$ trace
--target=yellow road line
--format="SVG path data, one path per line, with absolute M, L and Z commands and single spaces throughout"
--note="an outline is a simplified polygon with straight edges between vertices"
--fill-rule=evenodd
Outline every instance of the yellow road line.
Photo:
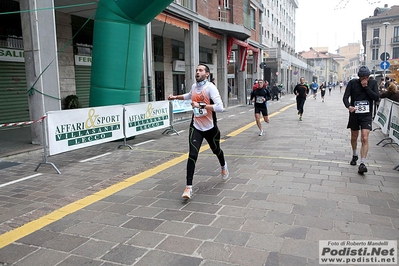
M 27 223 L 22 226 L 0 235 L 0 248 L 2 248 L 56 221 L 61 219 L 67 215 L 75 212 L 84 208 L 91 204 L 103 199 L 132 185 L 136 184 L 136 183 L 154 175 L 187 159 L 187 153 L 176 158 L 170 160 L 153 168 L 138 174 L 93 194 L 62 207 L 42 217 Z M 201 151 L 209 150 L 209 146 L 201 147 Z
M 62 207 L 44 216 L 23 225 L 10 231 L 0 235 L 0 249 L 34 232 L 64 217 L 105 198 L 133 185 L 160 172 L 186 160 L 189 153 L 186 153 L 176 158 L 170 160 L 146 171 L 130 177 L 125 180 L 106 188 L 93 194 Z M 231 133 L 226 136 L 235 136 L 256 124 L 257 123 L 253 122 Z M 209 149 L 209 145 L 205 145 L 201 147 L 200 153 Z M 270 115 L 271 117 L 279 113 L 279 111 Z M 221 139 L 221 143 L 226 140 Z

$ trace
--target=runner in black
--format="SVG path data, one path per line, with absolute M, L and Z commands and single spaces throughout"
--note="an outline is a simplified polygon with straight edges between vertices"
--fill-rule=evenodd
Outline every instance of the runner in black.
M 305 84 L 305 80 L 304 77 L 301 77 L 300 80 L 300 84 L 297 84 L 294 89 L 294 93 L 296 96 L 297 108 L 300 122 L 301 120 L 302 122 L 302 117 L 304 110 L 304 106 L 306 99 L 307 96 L 309 92 L 309 87 Z
M 264 85 L 264 81 L 262 80 L 258 80 L 258 87 L 257 89 L 252 91 L 251 96 L 251 101 L 254 102 L 255 110 L 255 120 L 258 127 L 260 131 L 259 136 L 262 136 L 264 132 L 262 128 L 261 122 L 260 119 L 260 113 L 262 113 L 265 122 L 269 124 L 268 111 L 266 104 L 265 105 L 266 101 L 270 100 L 271 98 L 270 92 L 262 85 Z
M 370 71 L 367 66 L 361 66 L 358 73 L 359 79 L 354 79 L 350 80 L 346 87 L 346 89 L 343 98 L 343 102 L 345 106 L 349 111 L 349 119 L 347 127 L 351 129 L 351 146 L 353 151 L 353 155 L 350 164 L 352 165 L 356 165 L 358 159 L 357 146 L 357 141 L 359 133 L 361 129 L 361 147 L 360 151 L 361 161 L 358 169 L 358 173 L 362 174 L 368 171 L 365 165 L 369 144 L 368 145 L 369 134 L 372 129 L 372 125 L 373 101 L 379 101 L 378 83 L 373 79 L 369 79 Z

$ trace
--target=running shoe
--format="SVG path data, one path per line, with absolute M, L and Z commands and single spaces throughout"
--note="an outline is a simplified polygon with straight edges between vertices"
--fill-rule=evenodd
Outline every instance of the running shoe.
M 301 117 L 300 115 L 299 120 L 302 121 L 302 116 Z
M 188 187 L 186 187 L 182 195 L 182 198 L 187 199 L 191 199 L 192 195 L 193 195 L 192 188 Z
M 259 136 L 262 136 L 264 132 L 262 129 L 259 134 Z
M 229 172 L 227 166 L 227 162 L 225 162 L 225 165 L 221 167 L 221 174 L 222 180 L 227 180 L 229 176 Z
M 351 161 L 350 164 L 351 165 L 356 165 L 357 164 L 358 156 L 353 156 Z
M 360 163 L 358 170 L 358 173 L 361 174 L 362 174 L 368 171 L 367 168 L 364 163 Z

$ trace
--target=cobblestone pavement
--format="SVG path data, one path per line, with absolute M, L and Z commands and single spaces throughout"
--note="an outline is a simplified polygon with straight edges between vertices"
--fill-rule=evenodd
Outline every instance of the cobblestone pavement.
M 181 195 L 185 186 L 185 173 L 188 145 L 188 122 L 175 123 L 174 128 L 181 134 L 162 134 L 162 130 L 139 136 L 126 142 L 134 148 L 118 147 L 122 142 L 111 142 L 52 156 L 48 158 L 62 173 L 58 175 L 51 165 L 41 165 L 37 172 L 33 171 L 43 159 L 43 149 L 35 149 L 14 155 L 0 157 L 0 265 L 56 265 L 60 266 L 71 265 L 193 265 L 210 266 L 233 265 L 318 265 L 319 240 L 399 240 L 399 172 L 393 169 L 399 162 L 399 150 L 397 145 L 376 145 L 384 136 L 379 129 L 371 132 L 369 156 L 367 162 L 368 171 L 363 177 L 357 173 L 357 167 L 349 165 L 351 154 L 349 132 L 346 128 L 348 114 L 342 103 L 342 94 L 333 89 L 331 96 L 326 95 L 326 101 L 310 98 L 306 101 L 303 121 L 298 121 L 294 95 L 286 95 L 279 101 L 269 102 L 270 124 L 262 123 L 266 133 L 261 137 L 254 122 L 253 105 L 235 106 L 218 115 L 223 140 L 222 145 L 231 175 L 227 182 L 222 181 L 217 159 L 205 144 L 199 156 L 194 179 L 194 197 L 189 201 L 182 200 Z

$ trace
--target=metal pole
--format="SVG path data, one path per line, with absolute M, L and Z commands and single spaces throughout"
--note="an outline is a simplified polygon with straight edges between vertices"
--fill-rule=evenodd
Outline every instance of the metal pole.
M 377 41 L 375 40 L 380 38 L 378 37 L 374 37 L 373 39 L 373 43 L 374 49 L 372 53 L 373 62 L 374 66 L 373 65 L 374 76 L 374 80 L 376 76 L 376 61 L 378 53 L 376 51 L 377 43 L 376 43 Z
M 384 22 L 383 25 L 385 25 L 385 43 L 384 47 L 385 45 L 384 51 L 385 49 L 384 54 L 384 61 L 387 61 L 386 54 L 387 38 L 387 26 L 391 24 L 388 22 Z M 386 67 L 384 67 L 384 81 L 386 77 Z

